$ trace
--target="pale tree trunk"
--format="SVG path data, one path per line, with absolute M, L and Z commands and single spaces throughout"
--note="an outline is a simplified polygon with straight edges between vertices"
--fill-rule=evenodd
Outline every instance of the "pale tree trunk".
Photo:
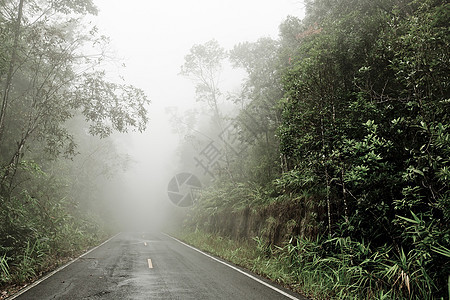
M 24 134 L 19 142 L 17 142 L 17 148 L 10 161 L 6 166 L 5 171 L 0 180 L 1 193 L 5 193 L 9 194 L 12 190 L 12 186 L 15 175 L 16 175 L 19 163 L 23 155 L 24 147 L 28 139 L 32 133 L 34 131 L 35 127 L 27 130 L 25 134 Z
M 331 188 L 329 176 L 328 171 L 326 165 L 325 166 L 326 185 L 326 196 L 327 206 L 328 224 L 328 232 L 330 237 L 332 232 L 331 229 L 331 215 L 330 192 Z
M 223 133 L 225 129 L 225 128 L 222 121 L 222 115 L 218 106 L 218 98 L 217 100 L 218 95 L 216 93 L 216 86 L 214 83 L 210 88 L 212 92 L 212 105 L 214 112 L 216 120 L 217 118 L 216 122 L 219 128 L 221 133 Z M 228 175 L 230 179 L 233 183 L 235 182 L 234 177 L 230 170 L 231 169 L 230 164 L 230 155 L 228 150 L 228 145 L 225 143 L 223 148 L 225 157 L 225 160 L 226 166 L 225 170 Z
M 345 183 L 344 179 L 345 173 L 344 168 L 343 166 L 341 175 L 342 185 L 343 198 L 344 208 L 344 214 L 345 220 L 348 224 L 349 221 L 348 216 L 348 212 L 347 195 L 347 191 L 345 187 Z
M 327 208 L 328 226 L 328 230 L 330 237 L 332 232 L 331 229 L 331 203 L 330 197 L 331 185 L 326 161 L 327 157 L 325 154 L 326 149 L 325 147 L 326 143 L 325 139 L 325 135 L 324 120 L 322 115 L 321 120 L 321 125 L 322 145 L 323 152 L 322 163 L 324 168 L 326 183 L 326 196 Z
M 3 137 L 5 120 L 9 97 L 9 93 L 11 89 L 12 80 L 15 66 L 17 58 L 18 47 L 21 28 L 21 22 L 23 14 L 23 8 L 24 0 L 19 0 L 18 12 L 16 22 L 14 30 L 14 39 L 12 51 L 6 80 L 3 92 L 2 103 L 0 114 L 0 144 L 2 141 Z

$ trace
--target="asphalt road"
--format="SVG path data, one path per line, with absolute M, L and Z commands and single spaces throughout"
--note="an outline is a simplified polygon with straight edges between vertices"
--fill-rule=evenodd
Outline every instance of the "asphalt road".
M 67 300 L 74 299 L 231 299 L 235 300 L 242 299 L 306 299 L 285 290 L 279 286 L 273 285 L 253 274 L 243 274 L 241 269 L 227 265 L 215 258 L 206 255 L 170 237 L 160 233 L 122 233 L 115 237 L 20 295 L 14 299 L 63 299 Z

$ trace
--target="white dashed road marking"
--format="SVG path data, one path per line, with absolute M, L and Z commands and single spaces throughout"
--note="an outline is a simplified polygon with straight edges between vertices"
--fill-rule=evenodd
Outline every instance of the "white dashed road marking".
M 152 260 L 150 259 L 148 259 L 148 265 L 151 270 L 153 267 Z

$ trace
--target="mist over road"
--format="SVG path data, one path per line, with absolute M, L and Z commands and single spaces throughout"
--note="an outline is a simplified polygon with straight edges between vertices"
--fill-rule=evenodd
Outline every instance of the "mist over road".
M 139 233 L 127 232 L 120 234 L 16 298 L 17 299 L 290 299 L 305 299 L 297 295 L 291 296 L 285 295 L 245 275 L 240 272 L 209 257 L 161 233 Z M 286 293 L 292 294 L 277 286 L 276 288 Z

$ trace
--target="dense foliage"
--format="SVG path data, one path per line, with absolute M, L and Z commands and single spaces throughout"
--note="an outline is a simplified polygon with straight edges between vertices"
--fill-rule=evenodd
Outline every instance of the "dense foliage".
M 241 126 L 243 134 L 256 136 L 248 146 L 247 151 L 235 160 L 231 173 L 244 176 L 224 177 L 207 191 L 194 209 L 192 223 L 210 229 L 220 212 L 229 213 L 247 207 L 253 209 L 279 201 L 304 199 L 304 213 L 295 220 L 295 224 L 303 224 L 305 219 L 318 230 L 313 231 L 297 230 L 314 234 L 291 238 L 284 247 L 291 249 L 293 270 L 298 270 L 299 281 L 306 284 L 305 273 L 299 269 L 316 268 L 323 271 L 313 279 L 330 282 L 328 294 L 336 297 L 398 298 L 431 299 L 449 296 L 450 252 L 450 136 L 449 127 L 450 71 L 449 40 L 450 6 L 446 1 L 430 0 L 367 1 L 363 0 L 306 0 L 307 15 L 302 21 L 291 17 L 281 24 L 279 42 L 266 39 L 238 45 L 231 53 L 231 61 L 248 72 L 242 95 L 243 109 L 238 119 L 242 121 L 249 117 L 260 120 L 258 129 Z M 339 276 L 347 275 L 344 280 L 331 270 L 339 270 Z
M 104 238 L 99 209 L 95 209 L 95 185 L 107 173 L 114 173 L 117 166 L 126 161 L 117 152 L 110 140 L 106 139 L 113 131 L 125 132 L 131 128 L 143 131 L 147 122 L 146 107 L 148 100 L 142 91 L 132 86 L 107 81 L 105 72 L 100 68 L 105 56 L 107 39 L 97 33 L 97 29 L 83 26 L 83 15 L 98 13 L 91 0 L 66 1 L 40 0 L 33 1 L 7 0 L 0 3 L 0 205 L 0 285 L 7 283 L 22 283 L 51 267 L 62 259 L 69 257 Z

